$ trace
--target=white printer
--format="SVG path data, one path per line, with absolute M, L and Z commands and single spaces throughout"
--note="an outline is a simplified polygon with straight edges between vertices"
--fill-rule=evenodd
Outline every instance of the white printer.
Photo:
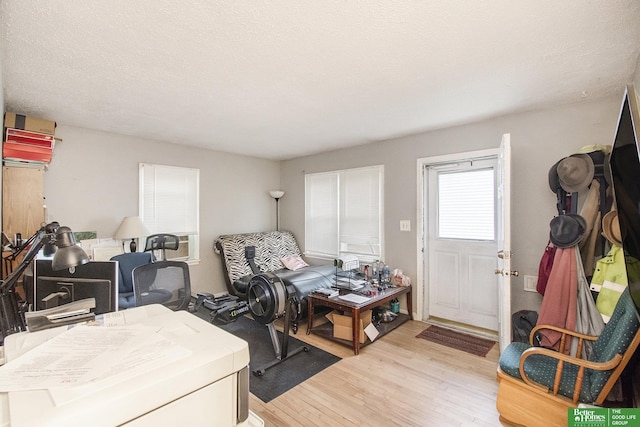
M 160 425 L 219 426 L 263 426 L 263 421 L 249 410 L 249 352 L 248 343 L 185 311 L 174 312 L 160 305 L 149 305 L 114 313 L 127 325 L 153 326 L 153 333 L 167 339 L 182 352 L 178 360 L 170 360 L 163 365 L 116 376 L 117 380 L 99 382 L 63 390 L 62 399 L 54 394 L 55 389 L 30 389 L 26 391 L 0 392 L 0 427 L 59 426 L 156 426 Z M 0 371 L 11 366 L 10 362 L 30 357 L 25 353 L 42 345 L 49 340 L 67 331 L 67 326 L 35 332 L 26 332 L 10 335 L 4 341 L 5 364 Z M 94 326 L 104 330 L 109 326 Z

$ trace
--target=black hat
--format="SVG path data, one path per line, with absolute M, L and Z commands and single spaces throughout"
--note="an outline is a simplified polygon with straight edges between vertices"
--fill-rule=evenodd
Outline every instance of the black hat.
M 548 175 L 549 182 L 549 186 L 551 190 L 553 193 L 557 193 L 560 188 L 561 188 L 559 174 L 558 176 L 557 168 L 559 164 L 564 158 L 554 164 L 550 169 Z
M 566 214 L 554 217 L 550 223 L 550 240 L 556 247 L 563 248 L 572 247 L 581 241 L 586 229 L 586 222 L 583 217 L 577 214 Z

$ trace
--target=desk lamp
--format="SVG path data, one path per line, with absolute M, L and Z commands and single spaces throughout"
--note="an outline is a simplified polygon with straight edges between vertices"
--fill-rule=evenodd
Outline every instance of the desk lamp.
M 24 314 L 26 310 L 26 305 L 19 306 L 15 288 L 19 279 L 34 259 L 40 250 L 46 245 L 50 248 L 54 245 L 58 248 L 52 261 L 52 269 L 57 270 L 69 268 L 88 263 L 89 259 L 87 255 L 80 247 L 76 246 L 75 238 L 70 228 L 65 226 L 60 226 L 56 221 L 42 227 L 31 237 L 27 240 L 19 250 L 26 252 L 21 262 L 12 273 L 8 275 L 6 279 L 0 282 L 0 345 L 7 335 L 27 330 Z
M 124 218 L 114 235 L 114 239 L 123 240 L 131 238 L 130 247 L 130 252 L 136 252 L 137 247 L 135 239 L 140 237 L 149 235 L 149 232 L 139 216 L 130 216 Z

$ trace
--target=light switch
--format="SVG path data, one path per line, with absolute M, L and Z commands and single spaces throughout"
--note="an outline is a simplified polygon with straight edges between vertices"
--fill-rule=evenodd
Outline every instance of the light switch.
M 525 275 L 524 278 L 524 290 L 526 291 L 533 292 L 537 292 L 537 289 L 536 291 L 538 277 L 536 276 Z
M 410 220 L 401 220 L 400 223 L 400 231 L 411 231 L 411 225 Z

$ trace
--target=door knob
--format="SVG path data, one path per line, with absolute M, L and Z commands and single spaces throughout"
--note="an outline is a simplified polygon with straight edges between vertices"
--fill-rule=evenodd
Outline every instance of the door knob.
M 499 269 L 495 269 L 494 272 L 495 275 L 503 275 L 508 276 L 510 275 L 516 277 L 520 276 L 518 271 L 513 271 L 506 273 L 505 274 L 504 270 Z

